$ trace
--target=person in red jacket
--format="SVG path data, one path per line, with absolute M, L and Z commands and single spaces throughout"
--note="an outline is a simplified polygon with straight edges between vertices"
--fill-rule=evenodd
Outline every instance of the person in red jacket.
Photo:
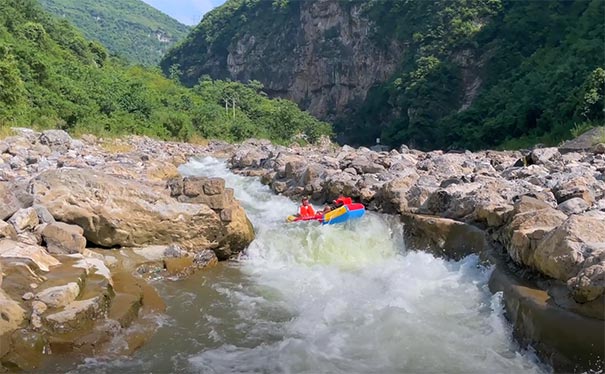
M 313 208 L 309 203 L 308 198 L 304 197 L 302 200 L 302 204 L 299 209 L 299 215 L 300 217 L 305 218 L 314 217 L 316 213 L 315 212 Z

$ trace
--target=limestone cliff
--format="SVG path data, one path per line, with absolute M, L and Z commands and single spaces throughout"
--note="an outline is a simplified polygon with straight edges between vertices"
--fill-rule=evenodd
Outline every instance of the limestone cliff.
M 228 0 L 224 5 L 209 13 L 181 45 L 169 52 L 161 64 L 166 74 L 180 73 L 183 83 L 194 85 L 203 77 L 244 81 L 256 80 L 263 84 L 268 95 L 291 99 L 315 116 L 332 122 L 341 140 L 351 144 L 373 144 L 377 136 L 390 146 L 405 144 L 422 149 L 454 148 L 519 147 L 514 140 L 522 138 L 521 145 L 557 143 L 570 135 L 570 123 L 601 124 L 604 118 L 603 105 L 605 94 L 604 46 L 605 30 L 601 27 L 605 12 L 605 2 L 598 0 L 553 1 L 548 3 L 499 0 L 462 0 L 440 1 L 413 0 L 365 1 L 331 0 Z
M 268 94 L 293 100 L 314 115 L 322 119 L 331 119 L 346 112 L 353 103 L 362 103 L 371 87 L 388 79 L 393 74 L 404 50 L 394 39 L 387 48 L 378 45 L 372 37 L 373 24 L 363 12 L 363 3 L 352 3 L 329 0 L 291 2 L 282 8 L 276 8 L 271 2 L 262 1 L 252 6 L 239 8 L 230 17 L 240 22 L 232 35 L 225 31 L 216 39 L 211 39 L 210 26 L 214 19 L 212 15 L 198 26 L 185 43 L 172 52 L 161 64 L 167 72 L 176 63 L 183 68 L 183 81 L 191 85 L 196 83 L 200 77 L 206 74 L 213 78 L 230 79 L 245 82 L 255 80 L 262 82 Z

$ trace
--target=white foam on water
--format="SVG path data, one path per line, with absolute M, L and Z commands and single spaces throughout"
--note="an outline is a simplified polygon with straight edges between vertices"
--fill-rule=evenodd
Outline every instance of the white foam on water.
M 241 330 L 254 336 L 235 341 L 222 340 L 222 344 L 189 356 L 190 371 L 209 373 L 248 373 L 253 372 L 288 373 L 419 373 L 431 372 L 480 373 L 543 372 L 549 370 L 539 365 L 532 354 L 520 351 L 512 339 L 511 328 L 503 317 L 501 294 L 492 295 L 487 288 L 490 270 L 480 267 L 476 255 L 457 262 L 438 259 L 426 253 L 405 250 L 402 238 L 403 227 L 392 218 L 370 213 L 360 220 L 341 225 L 321 226 L 312 222 L 286 224 L 283 218 L 296 211 L 297 205 L 289 199 L 274 195 L 256 180 L 235 175 L 227 170 L 223 162 L 210 158 L 191 162 L 181 168 L 182 174 L 224 177 L 246 209 L 254 225 L 257 235 L 240 266 L 242 272 L 251 283 L 239 291 L 226 284 L 214 287 L 238 312 Z M 290 317 L 275 322 L 266 310 L 279 309 Z
M 255 228 L 256 238 L 239 262 L 225 264 L 199 273 L 183 281 L 155 283 L 167 303 L 169 318 L 163 320 L 158 332 L 133 358 L 91 359 L 79 365 L 72 373 L 306 373 L 310 374 L 335 373 L 543 373 L 551 370 L 541 365 L 531 352 L 520 350 L 513 340 L 510 324 L 504 319 L 501 294 L 492 295 L 486 286 L 491 270 L 480 266 L 477 256 L 470 256 L 460 261 L 445 261 L 426 253 L 405 250 L 402 236 L 403 228 L 396 218 L 373 213 L 366 214 L 362 219 L 341 225 L 323 226 L 313 222 L 286 223 L 284 218 L 297 210 L 297 204 L 286 197 L 276 196 L 256 179 L 239 176 L 229 172 L 223 161 L 208 158 L 190 162 L 179 169 L 185 175 L 215 176 L 224 178 L 246 210 Z

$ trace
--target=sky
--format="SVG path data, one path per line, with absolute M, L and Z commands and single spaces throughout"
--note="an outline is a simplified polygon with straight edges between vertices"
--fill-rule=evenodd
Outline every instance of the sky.
M 169 15 L 184 24 L 189 25 L 196 25 L 201 19 L 204 14 L 225 2 L 225 0 L 143 0 L 143 1 Z

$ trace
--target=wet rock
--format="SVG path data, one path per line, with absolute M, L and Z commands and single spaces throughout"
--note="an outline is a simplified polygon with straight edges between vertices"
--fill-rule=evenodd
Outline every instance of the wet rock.
M 583 372 L 589 369 L 598 370 L 604 350 L 604 341 L 602 331 L 603 321 L 592 317 L 586 317 L 571 310 L 560 306 L 553 302 L 552 291 L 543 289 L 508 272 L 506 266 L 497 264 L 489 280 L 489 287 L 492 292 L 503 292 L 503 302 L 507 315 L 516 332 L 516 337 L 522 345 L 531 344 L 532 349 L 537 350 L 546 362 L 556 367 L 562 372 Z
M 175 276 L 179 276 L 183 277 L 192 274 L 194 270 L 193 265 L 194 265 L 194 261 L 193 257 L 185 257 L 175 258 L 169 257 L 164 259 L 164 266 L 168 274 Z
M 32 303 L 32 313 L 39 315 L 41 315 L 47 311 L 48 307 L 44 302 L 38 300 L 34 300 Z
M 86 245 L 86 240 L 83 235 L 84 231 L 81 227 L 75 225 L 71 225 L 61 222 L 55 222 L 47 225 L 42 232 L 43 239 L 46 244 L 48 252 L 52 254 L 65 254 L 82 253 Z
M 405 226 L 404 233 L 406 243 L 406 247 L 421 250 L 426 250 L 439 256 L 443 256 L 449 259 L 454 259 L 459 260 L 471 254 L 486 251 L 489 247 L 485 234 L 482 230 L 467 224 L 444 218 L 411 214 L 402 214 L 402 220 Z
M 36 299 L 44 303 L 52 308 L 59 308 L 64 307 L 70 303 L 74 301 L 80 292 L 80 288 L 77 283 L 71 282 L 65 285 L 53 287 L 48 288 L 36 294 Z
M 194 262 L 197 267 L 199 268 L 203 268 L 215 266 L 217 263 L 218 265 L 218 259 L 216 255 L 213 251 L 207 250 L 197 252 L 194 257 Z
M 58 260 L 48 254 L 44 248 L 34 245 L 30 245 L 13 241 L 8 239 L 0 239 L 0 257 L 4 258 L 25 259 L 31 261 L 41 270 L 47 272 L 51 269 L 49 268 L 60 264 Z
M 23 370 L 34 370 L 39 366 L 43 358 L 46 344 L 43 334 L 25 329 L 21 329 L 12 333 L 11 338 L 11 349 L 9 353 L 1 359 L 2 363 L 8 366 L 13 366 Z
M 58 332 L 67 332 L 78 328 L 89 320 L 93 320 L 107 309 L 108 303 L 108 299 L 98 296 L 93 298 L 82 300 L 77 300 L 70 303 L 60 311 L 49 314 L 44 318 L 52 330 Z
M 578 303 L 585 303 L 595 300 L 604 294 L 605 286 L 605 260 L 602 260 L 601 262 L 591 266 L 585 267 L 574 277 L 570 278 L 567 283 L 568 286 L 571 291 L 572 296 Z
M 31 208 L 27 208 L 25 209 L 20 209 L 10 218 L 8 222 L 12 224 L 18 233 L 30 229 L 34 229 L 37 224 L 39 223 L 38 216 L 35 209 Z
M 31 292 L 26 292 L 28 293 L 23 294 L 22 299 L 27 301 L 32 299 L 36 296 Z

